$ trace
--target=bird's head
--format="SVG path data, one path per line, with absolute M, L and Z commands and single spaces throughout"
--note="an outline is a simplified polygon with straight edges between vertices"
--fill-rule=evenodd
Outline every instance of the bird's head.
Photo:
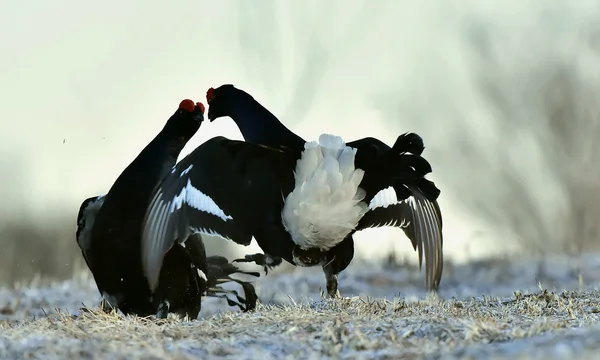
M 204 119 L 205 108 L 203 104 L 199 102 L 195 103 L 191 99 L 186 99 L 181 101 L 177 110 L 170 118 L 167 122 L 165 128 L 169 129 L 170 132 L 177 137 L 185 138 L 187 142 L 198 130 Z
M 209 107 L 208 112 L 208 120 L 211 122 L 218 118 L 222 117 L 231 116 L 231 112 L 234 103 L 240 94 L 245 93 L 230 84 L 226 84 L 216 88 L 209 88 L 206 94 L 206 100 Z

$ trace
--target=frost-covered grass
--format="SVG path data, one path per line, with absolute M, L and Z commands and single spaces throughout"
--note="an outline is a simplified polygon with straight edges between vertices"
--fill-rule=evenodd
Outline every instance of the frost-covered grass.
M 321 299 L 319 293 L 324 278 L 318 269 L 297 269 L 290 273 L 281 272 L 263 277 L 256 284 L 262 302 L 254 313 L 242 313 L 216 299 L 206 299 L 198 321 L 184 321 L 174 318 L 162 321 L 99 312 L 96 308 L 98 297 L 92 280 L 86 274 L 65 282 L 46 285 L 40 282 L 0 291 L 0 358 L 99 358 L 200 359 L 223 358 L 241 359 L 366 358 L 396 359 L 401 358 L 564 358 L 570 356 L 585 357 L 599 350 L 600 322 L 600 254 L 576 258 L 563 257 L 541 260 L 485 261 L 463 265 L 448 265 L 439 296 L 426 295 L 422 289 L 422 277 L 410 266 L 355 263 L 340 278 L 343 299 Z

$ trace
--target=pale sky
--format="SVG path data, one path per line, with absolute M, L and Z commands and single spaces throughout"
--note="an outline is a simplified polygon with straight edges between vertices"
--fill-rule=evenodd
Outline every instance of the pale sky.
M 247 91 L 307 140 L 323 132 L 336 133 L 349 141 L 364 136 L 376 136 L 391 145 L 398 134 L 413 130 L 425 138 L 425 155 L 434 167 L 432 178 L 441 187 L 447 254 L 460 256 L 467 240 L 483 232 L 486 239 L 470 246 L 473 252 L 485 252 L 497 239 L 460 200 L 465 190 L 485 197 L 489 188 L 461 187 L 462 178 L 490 174 L 485 171 L 469 175 L 469 161 L 462 159 L 458 144 L 467 136 L 476 148 L 494 158 L 490 145 L 503 137 L 497 113 L 485 105 L 472 77 L 478 64 L 469 41 L 477 41 L 479 32 L 489 34 L 500 68 L 512 76 L 505 85 L 509 93 L 526 82 L 522 62 L 531 67 L 555 58 L 560 62 L 577 62 L 592 77 L 599 75 L 585 35 L 597 30 L 598 2 L 584 0 L 548 6 L 549 2 L 445 0 L 403 2 L 395 0 L 359 1 L 171 1 L 106 1 L 93 3 L 72 0 L 4 2 L 0 5 L 1 100 L 0 167 L 5 185 L 1 190 L 4 223 L 24 213 L 33 216 L 33 223 L 41 227 L 64 211 L 72 214 L 74 228 L 77 209 L 84 198 L 106 192 L 114 180 L 164 124 L 184 97 L 204 102 L 206 89 L 229 82 Z M 517 165 L 536 170 L 527 179 L 538 184 L 545 177 L 541 144 L 532 144 L 525 135 L 513 148 L 526 150 L 527 155 L 515 155 Z M 240 133 L 230 119 L 204 124 L 182 155 L 216 134 L 241 139 Z M 399 231 L 369 232 L 364 238 L 380 235 L 391 240 L 375 247 L 366 239 L 365 254 L 390 246 L 411 253 L 410 244 Z M 549 223 L 556 218 L 562 195 L 550 181 L 538 191 L 552 192 L 553 204 L 539 203 Z M 524 118 L 539 116 L 535 109 L 521 113 Z

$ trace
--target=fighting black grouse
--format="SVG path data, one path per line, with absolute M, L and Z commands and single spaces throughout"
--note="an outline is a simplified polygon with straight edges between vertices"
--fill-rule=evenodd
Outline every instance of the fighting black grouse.
M 292 181 L 281 179 L 277 185 L 281 192 L 280 199 L 267 207 L 269 227 L 278 227 L 285 230 L 285 236 L 280 229 L 272 232 L 272 237 L 255 234 L 255 239 L 265 254 L 247 255 L 242 261 L 253 261 L 261 265 L 277 265 L 283 259 L 298 266 L 323 266 L 328 294 L 334 297 L 337 293 L 337 275 L 348 266 L 354 255 L 353 233 L 368 228 L 394 225 L 403 229 L 419 256 L 419 266 L 425 255 L 426 271 L 425 281 L 430 290 L 437 289 L 442 275 L 443 263 L 442 215 L 437 202 L 440 190 L 424 176 L 431 172 L 431 166 L 421 155 L 424 149 L 422 138 L 413 132 L 400 135 L 391 148 L 380 140 L 369 137 L 346 143 L 340 137 L 328 134 L 321 135 L 318 141 L 307 142 L 291 131 L 250 95 L 229 83 L 207 91 L 208 115 L 209 121 L 228 116 L 234 120 L 246 141 L 286 152 L 293 172 Z M 270 264 L 265 264 L 265 259 L 271 260 Z

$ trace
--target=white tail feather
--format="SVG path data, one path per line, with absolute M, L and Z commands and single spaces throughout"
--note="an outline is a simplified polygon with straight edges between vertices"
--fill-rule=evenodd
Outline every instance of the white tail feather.
M 294 242 L 303 249 L 316 248 L 326 251 L 338 244 L 357 226 L 358 222 L 368 209 L 368 205 L 362 201 L 366 195 L 364 190 L 359 187 L 364 175 L 364 170 L 355 168 L 354 161 L 357 150 L 347 146 L 341 137 L 328 134 L 322 134 L 317 141 L 307 142 L 295 169 L 295 189 L 286 197 L 282 213 L 283 225 L 290 234 Z

